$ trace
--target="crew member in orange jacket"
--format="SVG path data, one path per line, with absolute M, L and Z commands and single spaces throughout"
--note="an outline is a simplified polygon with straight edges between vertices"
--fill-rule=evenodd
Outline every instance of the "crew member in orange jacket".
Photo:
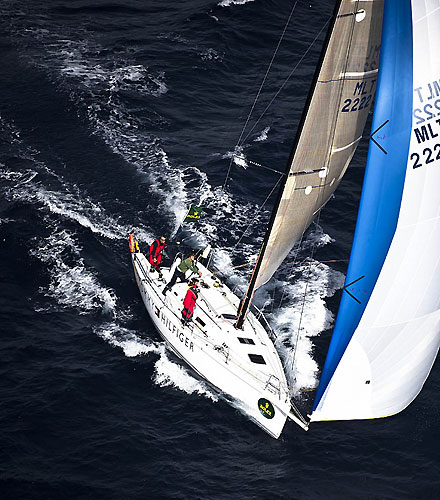
M 165 247 L 166 243 L 166 236 L 161 236 L 157 239 L 150 245 L 150 262 L 152 269 L 156 271 L 161 275 L 160 266 L 162 259 L 162 253 Z
M 197 279 L 192 279 L 183 302 L 184 307 L 182 311 L 182 323 L 185 327 L 192 318 L 199 290 L 198 287 L 199 283 Z

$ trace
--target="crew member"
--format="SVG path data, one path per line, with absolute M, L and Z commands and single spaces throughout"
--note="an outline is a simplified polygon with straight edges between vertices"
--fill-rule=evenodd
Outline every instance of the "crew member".
M 197 279 L 192 279 L 183 302 L 182 319 L 182 323 L 185 327 L 191 320 L 193 315 L 196 302 L 198 295 L 199 290 L 197 285 L 199 284 Z
M 161 236 L 157 239 L 150 245 L 150 262 L 152 269 L 156 271 L 161 275 L 160 266 L 162 259 L 162 253 L 165 247 L 166 243 L 166 236 Z
M 169 283 L 167 284 L 162 292 L 164 296 L 175 284 L 178 277 L 181 282 L 186 282 L 185 273 L 189 270 L 194 273 L 198 273 L 201 278 L 202 274 L 198 269 L 194 262 L 195 258 L 194 252 L 191 252 L 188 258 L 184 260 L 176 267 L 173 275 Z

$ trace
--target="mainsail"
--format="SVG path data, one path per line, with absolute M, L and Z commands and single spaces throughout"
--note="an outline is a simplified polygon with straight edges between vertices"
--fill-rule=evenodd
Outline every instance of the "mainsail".
M 297 136 L 284 179 L 247 293 L 241 305 L 237 327 L 241 325 L 255 290 L 268 281 L 319 211 L 328 200 L 338 185 L 348 166 L 360 141 L 367 117 L 372 105 L 376 89 L 383 7 L 383 0 L 342 0 L 337 4 L 322 52 L 320 61 L 298 131 Z
M 382 129 L 373 137 L 378 145 L 370 144 L 361 202 L 346 282 L 347 293 L 343 294 L 329 350 L 314 405 L 312 420 L 363 419 L 388 416 L 403 410 L 419 393 L 436 357 L 440 343 L 440 33 L 440 0 L 386 0 L 385 5 L 379 79 L 372 130 Z

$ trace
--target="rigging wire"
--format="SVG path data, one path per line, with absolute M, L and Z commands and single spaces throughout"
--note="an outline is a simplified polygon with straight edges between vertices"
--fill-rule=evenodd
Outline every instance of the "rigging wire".
M 241 145 L 239 141 L 236 147 L 240 147 L 244 143 L 268 110 L 283 89 L 284 87 L 302 62 L 325 28 L 326 28 L 332 17 L 331 15 L 325 23 L 314 39 L 304 53 L 298 62 L 284 81 L 280 88 L 275 94 L 260 116 L 256 121 L 253 126 L 247 134 L 243 140 Z M 240 142 L 241 136 L 239 140 Z
M 291 369 L 294 376 L 294 381 L 296 378 L 295 371 L 297 347 L 300 335 L 305 306 L 306 298 L 311 276 L 311 265 L 316 245 L 316 243 L 314 242 L 311 253 L 309 265 L 307 271 L 307 276 L 305 282 L 305 286 L 302 298 L 301 309 L 300 315 L 297 332 L 295 338 L 295 343 L 293 347 L 293 355 L 291 361 Z M 318 224 L 321 212 L 318 212 L 317 222 Z
M 327 263 L 345 263 L 349 262 L 349 259 L 331 259 L 329 260 L 315 260 L 310 264 L 315 265 L 317 265 L 322 263 L 326 264 Z M 302 265 L 307 264 L 310 262 L 308 260 L 304 260 L 302 261 L 295 261 L 287 263 L 285 264 L 290 265 Z M 233 266 L 232 269 L 237 269 L 245 267 L 249 267 L 254 264 L 252 264 L 246 263 L 235 266 Z M 281 302 L 280 300 L 280 306 L 281 304 L 282 300 Z
M 244 139 L 243 142 L 244 143 L 260 121 L 282 90 L 309 52 L 331 20 L 333 16 L 329 16 L 329 17 L 295 66 L 271 100 Z M 294 372 L 296 361 L 296 354 L 297 346 L 305 304 L 305 297 L 307 293 L 307 287 L 304 294 L 300 317 L 300 321 L 297 334 L 295 338 L 295 344 L 292 350 L 294 355 L 290 358 L 289 357 L 292 372 Z M 305 232 L 304 230 L 296 246 L 295 259 L 296 261 L 304 236 Z M 282 295 L 280 300 L 279 307 L 280 307 L 284 299 L 286 292 L 286 288 L 283 287 Z M 272 302 L 271 312 L 273 312 L 274 305 Z M 319 219 L 320 211 L 318 214 L 318 221 Z M 320 183 L 322 184 L 323 180 L 321 179 Z M 311 264 L 309 262 L 309 270 Z M 242 236 L 243 238 L 244 232 Z
M 246 140 L 252 131 L 256 126 L 281 91 L 282 89 L 298 67 L 317 40 L 323 31 L 331 20 L 333 16 L 329 16 L 329 17 L 305 52 L 292 71 L 288 76 L 279 90 L 274 96 L 254 125 L 247 135 L 244 140 Z M 296 244 L 295 259 L 296 261 L 304 237 L 305 229 L 301 235 L 300 239 Z M 286 293 L 286 288 L 283 288 L 282 295 L 279 304 L 280 308 Z M 327 179 L 328 171 L 326 177 Z
M 281 36 L 264 77 L 257 94 L 234 150 L 235 151 L 240 147 L 240 143 L 257 101 L 259 97 L 281 43 L 283 39 L 297 4 L 299 0 L 297 0 L 292 9 Z M 330 16 L 320 30 L 284 82 L 267 106 L 244 139 L 243 144 L 272 104 L 283 88 L 302 62 L 308 53 L 330 21 L 333 16 Z M 249 160 L 249 163 L 282 174 L 269 195 L 258 210 L 256 216 L 259 213 L 279 183 L 281 178 L 286 174 Z M 222 189 L 225 190 L 235 155 L 232 153 L 225 179 Z M 250 223 L 245 229 L 235 246 L 239 244 L 247 231 L 255 221 L 256 217 Z M 298 253 L 299 247 L 298 245 L 297 251 Z M 303 234 L 300 241 L 301 243 Z
M 294 415 L 295 413 L 298 419 L 302 422 L 305 427 L 305 430 L 307 430 L 309 425 L 309 423 L 304 417 L 298 409 L 292 400 L 290 402 L 291 406 L 291 410 L 292 408 Z
M 273 172 L 277 173 L 282 176 L 285 176 L 286 174 L 286 173 L 266 166 L 251 160 L 247 160 L 249 164 L 259 167 L 263 168 L 264 169 L 269 170 Z
M 239 145 L 249 121 L 258 100 L 262 90 L 272 66 L 287 29 L 289 25 L 297 4 L 299 0 L 296 0 L 292 8 L 276 48 L 273 54 L 270 62 L 259 88 L 256 96 L 250 110 L 234 150 L 235 151 Z M 223 186 L 223 190 L 225 189 L 226 185 L 230 172 L 234 156 L 232 154 L 227 173 Z
M 331 259 L 329 260 L 322 260 L 318 261 L 316 260 L 311 264 L 318 265 L 316 264 L 327 263 L 345 263 L 349 262 L 349 259 Z M 302 265 L 307 263 L 309 261 L 304 261 L 306 260 L 302 261 L 296 261 L 287 263 L 287 264 L 292 265 Z
M 292 364 L 292 371 L 295 372 L 297 346 L 300 334 L 301 327 L 304 311 L 307 292 L 311 276 L 311 266 L 316 246 L 316 240 L 313 244 L 311 254 L 311 259 L 308 266 L 306 282 L 302 301 L 300 317 L 294 346 Z M 344 75 L 347 70 L 349 56 L 353 39 L 355 20 L 353 20 L 349 42 L 347 46 L 345 60 Z M 329 151 L 326 163 L 326 176 L 320 180 L 320 188 L 321 196 L 324 196 L 324 189 L 322 189 L 322 184 L 326 185 L 326 181 L 329 173 L 329 168 L 331 149 Z M 336 127 L 338 119 L 338 114 L 335 114 L 332 129 L 332 136 L 331 145 L 333 145 L 335 137 Z M 342 80 L 339 92 L 339 104 L 342 97 L 343 87 L 345 80 Z M 321 212 L 319 208 L 317 219 L 317 223 L 319 223 Z M 359 0 L 355 3 L 358 8 Z
M 234 248 L 237 247 L 243 238 L 245 234 L 248 230 L 253 224 L 257 218 L 262 209 L 270 198 L 280 182 L 282 178 L 281 175 L 280 177 L 273 187 L 269 194 L 267 196 L 263 203 L 258 209 L 255 215 L 251 221 L 246 228 L 245 228 L 238 241 L 235 243 Z

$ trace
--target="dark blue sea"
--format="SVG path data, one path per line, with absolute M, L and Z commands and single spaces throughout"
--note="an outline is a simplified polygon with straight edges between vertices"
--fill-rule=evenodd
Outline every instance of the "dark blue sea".
M 133 275 L 127 239 L 134 232 L 143 250 L 158 234 L 174 235 L 191 203 L 204 206 L 204 219 L 186 230 L 187 247 L 202 248 L 209 242 L 214 248 L 213 263 L 230 286 L 242 290 L 247 282 L 275 200 L 269 194 L 279 178 L 278 173 L 252 165 L 252 161 L 276 170 L 284 170 L 334 4 L 333 0 L 300 0 L 238 150 L 240 158 L 232 162 L 226 189 L 222 189 L 237 141 L 293 4 L 293 0 L 0 0 L 0 315 L 0 500 L 269 499 L 440 499 L 439 420 L 440 367 L 437 361 L 419 397 L 403 412 L 386 420 L 313 423 L 307 433 L 289 421 L 278 441 L 268 436 L 168 352 L 145 311 Z M 299 408 L 309 413 L 339 303 L 354 229 L 368 143 L 363 141 L 337 193 L 271 282 L 256 294 L 279 337 L 278 345 Z M 278 97 L 266 108 L 283 84 Z

